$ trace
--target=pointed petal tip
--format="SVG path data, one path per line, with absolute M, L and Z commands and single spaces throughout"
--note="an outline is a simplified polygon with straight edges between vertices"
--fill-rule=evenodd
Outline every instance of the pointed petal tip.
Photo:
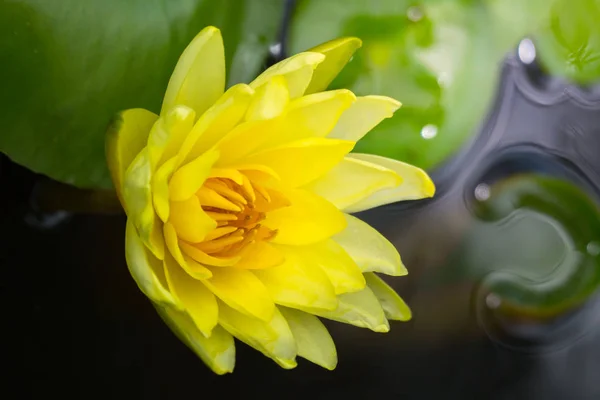
M 337 365 L 337 360 L 336 358 L 335 364 L 329 365 L 319 365 L 322 367 L 328 370 L 329 371 L 334 371 L 336 369 Z
M 180 104 L 188 106 L 196 112 L 196 116 L 200 116 L 223 94 L 225 86 L 225 61 L 223 41 L 220 30 L 213 26 L 208 26 L 200 31 L 190 42 L 180 56 L 169 80 L 161 109 L 161 115 L 175 105 Z
M 293 369 L 297 367 L 297 362 L 295 358 L 293 359 L 285 359 L 277 358 L 273 360 L 281 367 L 285 369 Z
M 375 271 L 381 274 L 394 277 L 402 277 L 408 275 L 408 271 L 401 260 L 393 263 L 393 268 L 388 269 L 384 270 L 379 269 L 376 265 L 368 268 L 363 272 L 371 272 Z
M 204 28 L 204 29 L 212 32 L 216 32 L 220 33 L 221 32 L 219 28 L 218 28 L 214 26 L 210 25 Z
M 424 193 L 427 197 L 431 197 L 435 196 L 436 188 L 434 183 L 429 176 L 425 173 L 424 186 Z
M 342 43 L 348 45 L 354 45 L 355 48 L 359 48 L 362 47 L 363 43 L 361 39 L 357 37 L 353 36 L 346 36 L 348 37 L 343 37 L 338 39 L 334 39 L 333 41 L 337 41 L 338 43 Z
M 422 198 L 430 198 L 434 196 L 436 191 L 436 188 L 434 183 L 430 176 L 423 170 L 419 170 L 417 175 L 418 175 L 421 182 L 421 190 Z
M 412 313 L 410 309 L 407 310 L 407 315 L 401 316 L 403 317 L 394 318 L 393 320 L 404 322 L 408 322 L 408 321 L 412 320 Z
M 408 275 L 408 271 L 406 267 L 403 263 L 401 257 L 399 253 L 397 253 L 397 255 L 393 264 L 394 264 L 394 268 L 391 270 L 385 271 L 381 271 L 377 270 L 376 272 L 389 276 L 398 277 L 404 276 Z
M 352 102 L 356 101 L 356 96 L 351 90 L 347 89 L 340 89 L 333 91 L 338 93 L 341 95 L 348 97 Z
M 361 39 L 357 37 L 349 36 L 347 37 L 342 37 L 330 40 L 321 44 L 316 46 L 308 51 L 328 52 L 334 49 L 342 48 L 346 54 L 353 54 L 358 48 L 362 47 L 363 43 Z
M 403 178 L 402 184 L 396 187 L 381 190 L 374 193 L 370 196 L 345 208 L 343 211 L 353 213 L 369 209 L 383 205 L 408 200 L 416 200 L 433 197 L 435 193 L 435 186 L 433 182 L 426 172 L 420 168 L 394 159 L 370 154 L 353 153 L 346 156 L 347 157 L 354 158 L 369 162 L 394 171 Z
M 300 97 L 305 94 L 316 69 L 325 59 L 325 55 L 314 51 L 308 51 L 299 53 L 285 59 L 270 67 L 249 84 L 253 89 L 257 89 L 277 75 L 283 75 L 286 79 L 289 91 L 290 99 L 295 99 Z
M 306 360 L 325 369 L 329 371 L 333 371 L 336 369 L 338 362 L 337 355 L 336 353 L 331 361 L 308 359 Z
M 386 319 L 386 323 L 373 327 L 372 331 L 379 333 L 388 333 L 390 330 L 390 326 Z
M 224 330 L 221 326 L 217 325 L 209 339 L 205 338 L 198 330 L 193 322 L 186 313 L 180 312 L 170 307 L 165 307 L 154 304 L 155 308 L 162 319 L 168 325 L 172 332 L 202 360 L 206 366 L 216 374 L 221 375 L 233 372 L 235 364 L 236 358 L 235 344 L 233 336 Z
M 233 372 L 233 368 L 229 369 L 219 369 L 215 368 L 211 370 L 216 374 L 221 376 L 232 373 Z
M 426 171 L 419 168 L 417 168 L 417 175 L 421 182 L 421 191 L 423 198 L 430 198 L 434 196 L 436 191 L 436 187 L 433 181 Z
M 192 40 L 193 41 L 197 40 L 198 38 L 205 37 L 211 37 L 216 35 L 221 36 L 221 32 L 220 29 L 214 26 L 207 26 L 201 30 Z
M 212 364 L 207 366 L 216 374 L 220 376 L 228 374 L 233 373 L 235 366 L 235 347 L 229 349 L 223 353 L 217 356 Z
M 252 96 L 255 92 L 253 88 L 247 84 L 243 83 L 239 83 L 231 87 L 227 90 L 238 94 L 247 94 Z
M 380 101 L 382 105 L 387 107 L 389 111 L 388 118 L 392 116 L 394 112 L 401 108 L 402 104 L 401 102 L 391 97 L 386 96 L 374 95 L 369 95 L 364 97 L 367 97 L 365 98 L 375 99 Z
M 348 37 L 348 42 L 351 43 L 355 44 L 355 45 L 357 49 L 362 47 L 363 43 L 361 39 L 357 37 Z

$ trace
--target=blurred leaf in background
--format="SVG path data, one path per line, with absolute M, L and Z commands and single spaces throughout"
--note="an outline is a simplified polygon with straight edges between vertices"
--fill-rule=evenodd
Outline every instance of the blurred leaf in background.
M 598 51 L 600 25 L 598 15 L 599 0 L 586 0 L 571 2 L 564 0 L 461 0 L 426 0 L 419 2 L 407 0 L 365 0 L 348 2 L 344 0 L 299 0 L 293 17 L 290 38 L 290 51 L 295 52 L 307 49 L 321 42 L 344 35 L 360 36 L 363 40 L 363 47 L 333 84 L 332 88 L 347 87 L 359 94 L 373 93 L 395 97 L 404 105 L 391 119 L 385 121 L 367 135 L 356 147 L 356 151 L 378 154 L 402 160 L 426 168 L 433 168 L 456 151 L 474 132 L 490 105 L 502 60 L 509 51 L 513 51 L 524 37 L 531 36 L 541 43 L 541 62 L 553 73 L 586 82 L 600 78 Z
M 0 75 L 2 80 L 0 94 L 0 150 L 17 162 L 60 181 L 83 187 L 112 187 L 105 161 L 104 140 L 106 129 L 113 115 L 123 109 L 139 107 L 158 112 L 169 77 L 181 52 L 193 37 L 206 25 L 215 25 L 222 30 L 225 43 L 229 84 L 250 80 L 261 70 L 269 48 L 279 31 L 284 2 L 277 0 L 178 0 L 55 0 L 11 0 L 0 2 Z
M 551 9 L 549 19 L 540 32 L 538 44 L 545 64 L 552 73 L 566 77 L 576 82 L 584 84 L 592 83 L 600 77 L 600 0 L 579 0 L 570 2 L 563 0 L 554 4 Z

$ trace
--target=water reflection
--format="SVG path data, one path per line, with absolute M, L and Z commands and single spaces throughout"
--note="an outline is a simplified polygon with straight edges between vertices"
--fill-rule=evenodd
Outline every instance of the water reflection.
M 269 50 L 271 57 L 273 57 L 275 59 L 280 59 L 282 55 L 282 47 L 281 43 L 276 43 L 270 46 L 269 45 Z
M 425 139 L 432 139 L 436 137 L 438 132 L 438 130 L 437 126 L 430 124 L 424 126 L 421 130 L 421 136 Z
M 526 64 L 530 64 L 535 61 L 536 57 L 536 49 L 534 44 L 531 39 L 525 38 L 519 43 L 518 48 L 518 54 L 519 58 L 522 62 Z
M 408 19 L 414 22 L 416 22 L 420 21 L 423 17 L 423 11 L 420 7 L 416 6 L 410 6 L 407 11 L 407 15 Z
M 588 254 L 592 256 L 596 256 L 600 255 L 600 245 L 597 243 L 599 242 L 589 242 L 586 247 Z
M 490 189 L 488 185 L 484 183 L 482 183 L 477 185 L 474 191 L 474 195 L 477 200 L 480 201 L 485 201 L 489 198 L 490 194 Z

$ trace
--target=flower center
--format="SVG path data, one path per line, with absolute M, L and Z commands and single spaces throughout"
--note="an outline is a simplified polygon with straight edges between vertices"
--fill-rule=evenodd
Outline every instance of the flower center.
M 277 232 L 261 224 L 266 216 L 267 212 L 288 204 L 276 204 L 269 190 L 256 183 L 251 181 L 244 176 L 240 184 L 228 178 L 208 178 L 196 194 L 204 211 L 217 223 L 217 228 L 207 235 L 203 242 L 195 244 L 197 248 L 215 257 L 230 257 L 238 255 L 246 246 L 257 241 L 268 241 L 274 238 Z

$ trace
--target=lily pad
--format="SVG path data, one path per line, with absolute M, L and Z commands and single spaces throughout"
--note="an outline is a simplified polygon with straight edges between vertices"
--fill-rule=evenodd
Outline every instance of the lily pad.
M 19 163 L 55 179 L 81 187 L 108 188 L 112 186 L 104 156 L 104 135 L 111 118 L 118 111 L 139 106 L 158 113 L 168 80 L 181 52 L 193 37 L 208 24 L 221 28 L 224 37 L 230 84 L 250 80 L 262 69 L 269 47 L 276 37 L 283 10 L 283 2 L 276 0 L 255 1 L 251 0 L 177 0 L 72 0 L 50 1 L 22 0 L 0 3 L 0 74 L 2 81 L 0 96 L 0 150 Z

